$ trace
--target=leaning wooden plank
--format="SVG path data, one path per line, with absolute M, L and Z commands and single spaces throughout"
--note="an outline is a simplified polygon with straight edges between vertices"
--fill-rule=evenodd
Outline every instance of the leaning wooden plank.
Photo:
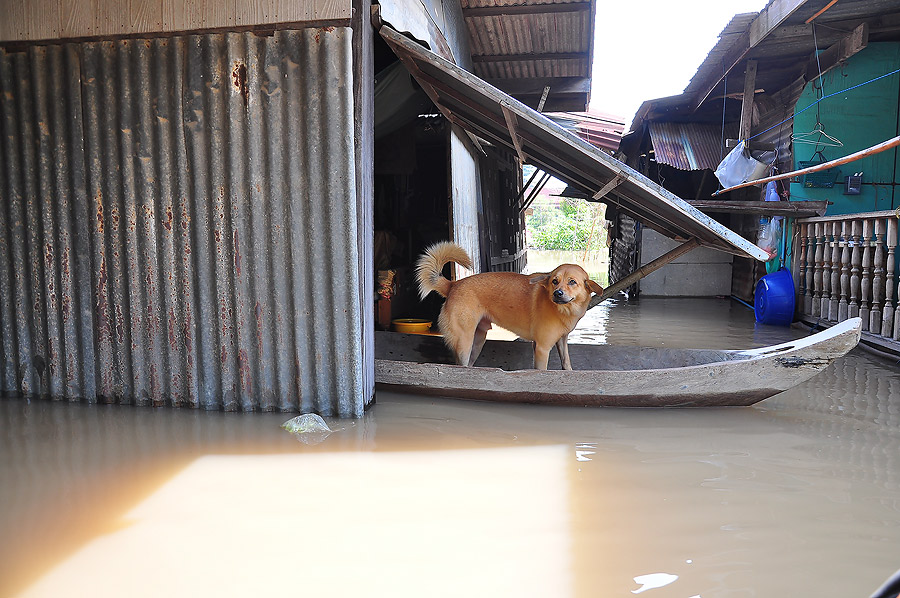
M 432 99 L 444 114 L 476 135 L 525 156 L 534 165 L 592 196 L 602 190 L 612 179 L 619 179 L 619 183 L 604 200 L 618 206 L 619 210 L 674 239 L 697 239 L 703 245 L 738 255 L 765 261 L 769 256 L 754 244 L 701 212 L 648 178 L 472 74 L 429 51 L 385 25 L 379 32 L 418 81 L 432 91 Z

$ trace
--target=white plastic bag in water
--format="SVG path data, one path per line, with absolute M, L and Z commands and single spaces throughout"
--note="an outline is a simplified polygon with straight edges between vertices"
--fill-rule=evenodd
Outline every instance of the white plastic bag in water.
M 722 161 L 714 172 L 722 185 L 726 188 L 761 178 L 766 172 L 768 165 L 753 158 L 745 148 L 745 144 L 742 140 Z

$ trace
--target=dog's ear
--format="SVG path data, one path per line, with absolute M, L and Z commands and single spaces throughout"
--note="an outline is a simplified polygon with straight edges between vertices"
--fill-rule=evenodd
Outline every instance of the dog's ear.
M 550 273 L 536 273 L 529 275 L 529 284 L 542 284 L 546 282 L 550 277 Z
M 587 279 L 585 282 L 585 286 L 594 293 L 598 294 L 602 294 L 605 288 L 603 287 L 591 279 Z

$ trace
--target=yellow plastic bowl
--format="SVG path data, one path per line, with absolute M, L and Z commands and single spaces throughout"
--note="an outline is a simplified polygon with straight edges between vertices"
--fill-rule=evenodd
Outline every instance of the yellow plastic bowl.
M 392 321 L 395 331 L 405 333 L 423 333 L 428 332 L 432 324 L 432 321 L 424 319 L 408 318 L 402 318 L 400 319 L 395 319 Z

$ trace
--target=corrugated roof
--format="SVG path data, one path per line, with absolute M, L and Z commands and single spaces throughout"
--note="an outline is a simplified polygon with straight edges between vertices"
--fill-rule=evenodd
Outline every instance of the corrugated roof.
M 713 75 L 718 76 L 723 75 L 723 64 L 729 52 L 737 41 L 748 29 L 753 21 L 759 16 L 758 12 L 735 14 L 719 35 L 717 42 L 708 54 L 684 90 L 684 94 L 694 94 L 702 84 Z M 732 82 L 734 90 L 743 90 L 743 79 Z
M 625 122 L 621 117 L 595 112 L 568 112 L 546 114 L 549 118 L 564 128 L 576 134 L 596 147 L 606 150 L 611 153 L 618 149 L 624 128 Z
M 769 256 L 754 244 L 715 221 L 651 180 L 470 73 L 445 60 L 386 26 L 380 32 L 446 117 L 474 135 L 516 151 L 529 162 L 580 190 L 618 207 L 619 211 L 672 238 L 681 240 L 696 239 L 700 244 L 738 255 L 766 260 Z
M 690 123 L 658 122 L 649 122 L 649 130 L 656 161 L 685 171 L 706 169 L 715 170 L 727 151 L 724 147 L 724 139 L 735 136 L 737 127 L 733 124 L 727 125 L 724 137 L 721 125 L 709 125 Z
M 565 78 L 590 80 L 592 62 L 596 0 L 563 1 L 499 0 L 461 0 L 461 6 L 470 38 L 474 71 L 480 78 L 495 81 L 533 79 L 539 87 L 549 84 L 551 88 L 547 107 L 554 110 L 585 110 L 589 99 L 589 86 L 574 100 L 570 91 L 552 107 L 557 100 L 554 93 L 561 83 L 551 79 Z
M 646 122 L 658 121 L 704 123 L 721 122 L 724 102 L 728 121 L 739 120 L 747 60 L 756 60 L 754 120 L 750 135 L 757 143 L 773 145 L 778 151 L 778 160 L 782 166 L 791 164 L 791 124 L 788 118 L 805 83 L 818 76 L 818 69 L 839 66 L 846 50 L 873 42 L 900 42 L 900 4 L 895 0 L 842 0 L 836 3 L 826 0 L 784 1 L 772 0 L 761 12 L 736 14 L 725 28 L 681 95 L 645 101 L 635 115 L 630 130 L 639 133 Z M 817 50 L 823 62 L 816 60 Z

